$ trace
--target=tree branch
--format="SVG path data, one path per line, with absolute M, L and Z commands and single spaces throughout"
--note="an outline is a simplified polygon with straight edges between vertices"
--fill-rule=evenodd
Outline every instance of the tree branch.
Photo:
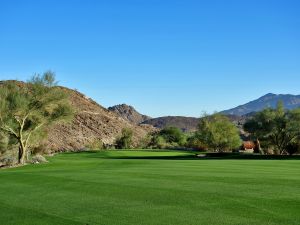
M 34 129 L 30 131 L 26 139 L 25 138 L 25 142 L 24 144 L 27 148 L 27 145 L 31 136 L 33 132 L 37 130 L 45 124 L 43 123 L 40 124 L 34 128 Z
M 16 132 L 11 128 L 7 126 L 1 126 L 0 129 L 3 129 L 1 130 L 5 131 L 14 136 L 17 138 L 20 137 L 16 134 L 18 133 Z

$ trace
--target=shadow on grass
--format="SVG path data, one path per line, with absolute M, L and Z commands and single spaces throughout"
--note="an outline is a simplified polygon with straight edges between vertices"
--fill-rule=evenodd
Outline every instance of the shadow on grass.
M 249 160 L 291 160 L 300 160 L 300 155 L 292 155 L 294 156 L 288 155 L 267 155 L 253 154 L 249 154 L 231 153 L 207 153 L 204 158 L 205 159 L 221 159 L 219 160 L 226 159 L 239 159 L 244 160 L 242 159 Z
M 118 152 L 122 153 L 121 149 L 120 151 L 111 150 L 113 151 L 85 151 L 84 153 L 89 153 L 84 157 L 92 158 L 111 159 L 141 159 L 170 160 L 192 160 L 199 159 L 199 157 L 194 153 L 190 154 L 187 152 L 182 152 L 187 154 L 185 155 L 163 155 L 165 156 L 159 155 L 113 155 L 110 153 Z M 150 151 L 154 153 L 160 151 Z M 132 151 L 132 153 L 137 152 L 139 151 Z M 82 154 L 84 152 L 80 153 L 78 154 Z M 95 154 L 95 153 L 99 153 L 100 154 Z
M 141 156 L 128 155 L 124 156 L 120 155 L 111 155 L 109 151 L 102 151 L 101 154 L 94 154 L 100 151 L 87 151 L 83 153 L 92 153 L 85 156 L 89 158 L 113 159 L 120 159 L 125 160 L 123 159 L 136 160 L 300 160 L 300 155 L 296 155 L 292 156 L 288 155 L 267 155 L 251 154 L 229 153 L 191 153 L 189 155 L 186 151 L 181 153 L 187 153 L 186 155 L 178 155 L 164 156 L 154 155 L 152 156 L 148 155 L 144 156 L 140 155 Z
M 138 159 L 142 160 L 140 159 L 159 160 L 197 160 L 200 158 L 195 155 L 187 155 L 185 156 L 112 156 L 108 158 L 113 159 L 133 159 L 131 160 L 137 159 L 138 161 Z

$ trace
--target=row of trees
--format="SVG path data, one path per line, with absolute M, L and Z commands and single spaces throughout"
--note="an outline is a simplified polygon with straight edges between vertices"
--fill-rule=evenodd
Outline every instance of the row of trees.
M 181 147 L 192 148 L 202 150 L 210 150 L 219 152 L 238 148 L 241 144 L 241 140 L 237 128 L 229 121 L 227 117 L 219 114 L 216 114 L 211 116 L 206 115 L 200 119 L 197 131 L 193 133 L 186 134 L 179 129 L 174 127 L 170 127 L 163 129 L 157 133 L 153 135 L 149 144 L 150 147 L 158 148 Z
M 58 122 L 71 120 L 74 115 L 74 111 L 69 101 L 68 96 L 64 89 L 57 86 L 55 79 L 55 75 L 50 71 L 40 75 L 35 75 L 26 84 L 13 81 L 8 81 L 1 84 L 0 93 L 0 151 L 11 148 L 13 146 L 17 146 L 18 150 L 18 162 L 23 165 L 29 149 L 37 145 L 46 136 L 48 127 Z M 184 147 L 219 152 L 237 149 L 241 146 L 242 142 L 240 137 L 238 128 L 225 116 L 220 114 L 204 115 L 199 121 L 198 128 L 196 132 L 186 134 L 179 129 L 174 127 L 168 127 L 148 136 L 142 140 L 140 147 L 145 148 L 173 148 Z M 257 113 L 244 124 L 244 130 L 250 134 L 251 139 L 256 141 L 259 151 L 263 154 L 263 149 L 271 148 L 280 154 L 294 153 L 300 149 L 300 109 L 290 110 L 285 110 L 282 103 L 279 103 L 276 109 L 269 108 Z M 133 132 L 129 129 L 123 129 L 121 135 L 116 139 L 115 146 L 120 149 L 124 148 L 127 149 L 132 147 Z M 97 146 L 101 143 L 92 143 Z
M 225 116 L 220 114 L 215 114 L 213 115 L 205 115 L 200 119 L 197 131 L 192 133 L 185 133 L 175 127 L 168 127 L 146 137 L 141 143 L 140 147 L 145 148 L 173 148 L 184 147 L 202 150 L 218 152 L 229 151 L 240 148 L 242 146 L 242 142 L 239 129 Z M 269 108 L 257 113 L 245 122 L 244 126 L 244 130 L 249 133 L 250 139 L 257 143 L 257 148 L 261 154 L 265 154 L 270 148 L 277 154 L 294 154 L 300 150 L 300 109 L 290 110 L 285 110 L 282 103 L 279 103 L 276 109 Z M 117 141 L 117 148 L 129 148 L 132 141 L 132 132 L 126 129 L 122 131 L 122 136 Z
M 139 148 L 156 148 L 160 149 L 169 148 L 190 148 L 202 150 L 209 150 L 219 152 L 226 151 L 239 148 L 242 142 L 240 138 L 238 129 L 231 123 L 227 117 L 220 114 L 214 114 L 216 115 L 209 116 L 207 115 L 200 119 L 198 128 L 196 132 L 190 133 L 185 133 L 178 128 L 174 127 L 167 127 L 157 132 L 151 134 L 145 137 L 141 142 Z M 116 148 L 127 148 L 131 146 L 124 143 L 132 143 L 132 133 L 125 129 L 120 137 L 116 141 Z

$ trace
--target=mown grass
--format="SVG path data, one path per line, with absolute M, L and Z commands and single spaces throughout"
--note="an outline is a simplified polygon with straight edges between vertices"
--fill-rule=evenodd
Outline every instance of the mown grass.
M 0 224 L 26 224 L 30 225 L 55 224 L 91 224 L 120 225 L 173 225 L 180 224 L 185 225 L 208 224 L 254 224 L 281 224 L 285 225 L 300 224 L 300 160 L 194 160 L 193 153 L 173 152 L 104 151 L 95 153 L 75 153 L 61 154 L 49 159 L 50 164 L 30 165 L 24 167 L 0 170 Z

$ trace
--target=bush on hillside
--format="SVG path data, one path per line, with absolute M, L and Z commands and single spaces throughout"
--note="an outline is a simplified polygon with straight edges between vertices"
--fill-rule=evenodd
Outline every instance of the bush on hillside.
M 158 132 L 153 133 L 152 136 L 151 140 L 149 143 L 148 148 L 156 148 L 160 149 L 169 148 L 173 148 L 184 147 L 186 142 L 186 136 L 179 128 L 173 127 L 167 127 Z
M 33 156 L 36 155 L 48 155 L 52 153 L 51 149 L 45 148 L 45 144 L 42 142 L 36 145 L 37 146 L 32 147 L 30 152 Z
M 184 145 L 186 141 L 186 137 L 182 130 L 176 127 L 169 127 L 162 129 L 159 133 L 159 135 L 163 137 L 167 143 L 172 144 L 170 145 L 184 146 Z
M 154 148 L 162 149 L 170 147 L 170 143 L 169 145 L 164 138 L 165 137 L 163 137 L 159 135 L 154 135 L 152 138 L 151 146 L 149 147 Z
M 103 142 L 99 139 L 96 139 L 94 140 L 88 144 L 86 145 L 86 149 L 89 150 L 100 150 L 104 148 Z
M 15 157 L 11 156 L 5 156 L 1 158 L 0 161 L 0 166 L 13 166 L 17 164 L 17 161 Z
M 151 145 L 153 136 L 150 134 L 147 135 L 143 138 L 141 139 L 138 145 L 138 148 L 144 149 L 151 148 Z
M 3 134 L 4 133 L 0 133 L 0 154 L 5 152 L 7 150 L 9 142 L 9 140 L 8 136 Z
M 122 131 L 121 136 L 118 137 L 115 142 L 117 150 L 118 149 L 130 149 L 132 146 L 133 131 L 132 130 L 128 128 L 124 128 Z
M 32 157 L 31 162 L 34 164 L 43 163 L 47 163 L 48 162 L 44 156 L 40 155 L 36 155 Z

